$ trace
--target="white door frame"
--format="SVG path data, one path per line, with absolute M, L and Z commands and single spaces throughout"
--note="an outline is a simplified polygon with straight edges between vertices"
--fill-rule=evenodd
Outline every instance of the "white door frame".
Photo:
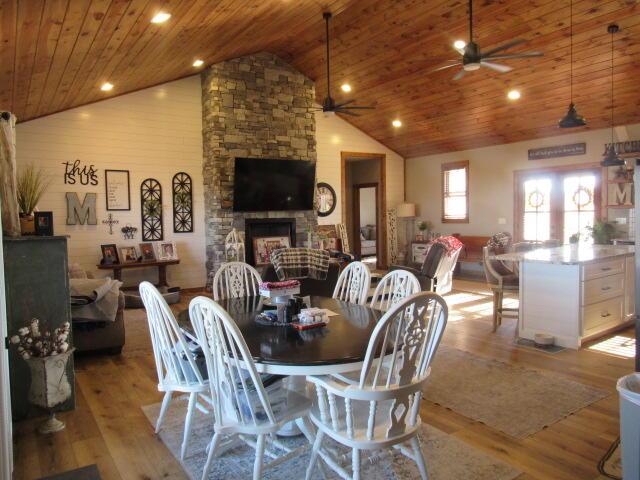
M 0 235 L 0 479 L 5 480 L 10 480 L 12 476 L 13 465 L 12 422 L 10 392 L 9 388 L 10 383 L 8 357 L 8 352 L 5 346 L 5 339 L 8 335 L 7 330 L 7 319 L 5 291 L 3 245 L 1 239 L 1 232 Z

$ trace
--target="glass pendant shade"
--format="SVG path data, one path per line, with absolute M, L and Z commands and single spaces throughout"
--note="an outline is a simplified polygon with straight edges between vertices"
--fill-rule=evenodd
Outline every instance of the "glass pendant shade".
M 613 144 L 608 147 L 602 162 L 601 161 L 601 166 L 605 167 L 614 166 L 621 166 L 625 165 L 625 161 L 617 155 Z

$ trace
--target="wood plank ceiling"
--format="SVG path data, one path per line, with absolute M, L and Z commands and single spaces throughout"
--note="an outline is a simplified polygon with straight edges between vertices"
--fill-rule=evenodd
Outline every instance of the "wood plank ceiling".
M 467 0 L 5 0 L 0 0 L 0 108 L 12 111 L 23 121 L 194 74 L 193 60 L 200 58 L 208 64 L 259 51 L 273 51 L 315 81 L 319 103 L 326 91 L 322 10 L 332 10 L 332 89 L 337 100 L 356 98 L 360 104 L 376 104 L 376 110 L 345 119 L 402 155 L 409 157 L 564 134 L 556 127 L 569 102 L 569 0 L 475 0 L 475 38 L 484 50 L 518 37 L 530 42 L 516 50 L 544 50 L 543 58 L 503 61 L 516 69 L 506 75 L 484 69 L 469 73 L 460 81 L 452 81 L 455 69 L 430 74 L 431 70 L 458 56 L 451 47 L 455 39 L 467 39 Z M 574 100 L 591 129 L 607 127 L 610 121 L 610 42 L 605 26 L 615 21 L 622 27 L 615 44 L 615 122 L 620 125 L 640 122 L 640 58 L 640 0 L 574 0 Z M 149 23 L 152 16 L 160 10 L 173 14 L 169 21 L 159 25 Z M 518 102 L 507 101 L 506 92 L 513 87 L 523 92 Z M 347 96 L 337 87 L 347 81 L 354 89 Z M 107 80 L 116 86 L 105 94 L 98 88 Z M 404 123 L 398 130 L 390 125 L 395 117 Z

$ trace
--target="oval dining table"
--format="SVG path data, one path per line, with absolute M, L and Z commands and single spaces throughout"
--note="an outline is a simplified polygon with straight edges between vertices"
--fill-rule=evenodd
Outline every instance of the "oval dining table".
M 226 310 L 239 327 L 259 373 L 265 373 L 289 376 L 289 388 L 303 393 L 306 388 L 305 376 L 312 375 L 342 374 L 361 370 L 371 335 L 379 319 L 383 316 L 384 312 L 367 307 L 337 300 L 332 298 L 317 296 L 310 296 L 310 307 L 327 309 L 336 314 L 329 317 L 329 324 L 323 327 L 299 331 L 290 326 L 271 326 L 258 324 L 255 319 L 258 314 L 265 310 L 265 299 L 260 296 L 222 299 L 217 302 Z M 178 314 L 178 322 L 183 329 L 193 332 L 187 309 Z M 309 423 L 295 422 L 308 439 L 312 439 L 313 435 Z M 300 433 L 291 427 L 277 433 L 285 435 L 294 435 Z

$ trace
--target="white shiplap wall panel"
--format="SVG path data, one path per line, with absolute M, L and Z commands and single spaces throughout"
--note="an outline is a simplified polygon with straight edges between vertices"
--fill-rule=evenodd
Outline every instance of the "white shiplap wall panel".
M 30 163 L 42 167 L 51 178 L 51 185 L 39 205 L 40 209 L 53 211 L 55 233 L 69 235 L 69 259 L 97 275 L 107 274 L 94 269 L 101 257 L 99 244 L 137 245 L 141 240 L 140 195 L 139 188 L 142 181 L 150 177 L 158 179 L 163 189 L 164 239 L 176 241 L 181 262 L 179 266 L 168 268 L 169 283 L 185 287 L 198 287 L 205 284 L 204 196 L 202 174 L 202 156 L 201 93 L 199 76 L 195 76 L 17 125 L 17 153 L 18 167 Z M 194 212 L 194 233 L 173 234 L 171 186 L 172 176 L 179 171 L 186 171 L 193 178 Z M 127 212 L 111 212 L 119 222 L 110 236 L 108 227 L 100 222 L 106 218 L 104 169 L 122 169 L 130 171 L 131 202 L 132 210 Z M 98 225 L 66 225 L 66 192 L 77 192 L 82 200 L 84 193 L 97 192 L 97 207 Z M 80 159 L 83 165 L 93 163 L 98 170 L 98 186 L 65 185 L 63 181 L 64 162 Z M 146 277 L 155 280 L 154 270 L 132 270 L 124 274 L 125 284 L 135 284 Z M 139 229 L 134 240 L 124 240 L 119 228 L 129 223 Z

